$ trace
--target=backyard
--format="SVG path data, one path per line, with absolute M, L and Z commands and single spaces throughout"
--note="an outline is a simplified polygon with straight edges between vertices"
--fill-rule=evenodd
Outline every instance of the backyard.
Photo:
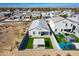
M 45 48 L 48 49 L 53 49 L 53 48 L 50 38 L 44 38 L 45 40 Z
M 64 50 L 72 50 L 76 49 L 75 45 L 72 43 L 78 43 L 79 42 L 79 38 L 73 34 L 63 33 L 62 34 L 60 33 L 56 34 L 55 35 L 56 39 L 60 46 L 60 48 L 62 48 Z
M 77 43 L 78 41 L 79 43 L 79 38 L 73 34 L 64 34 L 67 36 L 71 36 L 75 38 Z
M 62 42 L 62 38 L 63 39 L 66 37 L 62 34 L 55 34 L 55 37 L 58 43 Z
M 48 49 L 53 49 L 53 48 L 50 38 L 44 38 L 45 44 L 45 48 Z M 33 49 L 33 42 L 34 38 L 32 37 L 30 37 L 26 46 L 26 49 Z
M 26 46 L 27 49 L 32 49 L 33 47 L 33 42 L 34 38 L 30 37 Z
M 69 34 L 65 33 L 64 34 L 58 33 L 59 34 L 55 34 L 56 39 L 58 43 L 62 42 L 63 39 L 69 36 L 70 36 L 74 38 L 75 38 L 76 42 L 79 42 L 79 38 L 73 34 Z

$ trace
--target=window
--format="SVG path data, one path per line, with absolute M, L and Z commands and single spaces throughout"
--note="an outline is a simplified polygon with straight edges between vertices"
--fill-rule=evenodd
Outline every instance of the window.
M 64 26 L 67 26 L 67 22 L 66 25 Z
M 74 17 L 76 17 L 75 15 Z
M 32 33 L 35 34 L 35 32 Z
M 57 31 L 57 29 L 54 30 Z
M 50 15 L 50 14 L 51 13 L 47 14 Z
M 63 29 L 60 30 L 63 31 Z
M 50 33 L 48 32 L 41 32 L 41 35 L 48 35 Z
M 41 33 L 39 32 L 38 32 L 39 34 Z
M 69 32 L 72 30 L 70 29 L 64 29 L 64 31 Z
M 55 17 L 53 16 L 52 16 L 53 18 Z
M 73 25 L 72 23 L 71 26 Z
M 73 32 L 74 34 L 76 33 L 74 32 Z
M 42 45 L 38 45 L 38 47 L 44 47 L 44 45 L 40 44 Z

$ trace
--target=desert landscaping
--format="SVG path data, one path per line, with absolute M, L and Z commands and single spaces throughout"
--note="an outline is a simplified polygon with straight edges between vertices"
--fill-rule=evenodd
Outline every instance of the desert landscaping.
M 6 55 L 8 55 L 8 53 L 11 53 L 14 49 L 18 49 L 18 46 L 20 44 L 21 41 L 24 36 L 25 32 L 26 32 L 30 23 L 26 22 L 25 24 L 24 22 L 19 22 L 19 23 L 7 23 L 7 24 L 6 23 L 2 25 L 0 25 L 0 55 L 4 55 L 4 53 L 6 53 Z M 27 25 L 26 24 L 27 24 Z M 25 25 L 26 25 L 26 26 Z M 10 55 L 10 54 L 9 54 Z

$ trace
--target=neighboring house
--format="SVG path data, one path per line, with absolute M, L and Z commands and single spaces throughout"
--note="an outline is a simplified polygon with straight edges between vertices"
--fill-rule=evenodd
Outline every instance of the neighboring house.
M 19 10 L 20 9 L 16 9 L 13 13 L 13 15 L 16 15 L 20 13 L 22 14 L 24 12 Z
M 0 12 L 0 17 L 4 17 L 4 14 Z
M 51 18 L 49 15 L 48 15 L 43 16 L 41 17 L 47 21 Z
M 54 30 L 52 30 L 56 33 L 70 33 L 75 34 L 78 38 L 79 36 L 79 24 L 78 20 L 79 22 L 78 18 L 68 18 L 66 19 L 59 16 L 55 16 L 57 17 L 51 18 L 51 19 L 54 24 Z M 78 16 L 77 15 L 77 17 L 78 17 Z M 50 20 L 50 19 L 49 18 L 49 20 Z
M 38 36 L 36 37 L 41 36 L 45 36 L 50 35 L 50 30 L 45 20 L 43 19 L 37 19 L 39 20 L 34 20 L 29 28 L 29 35 L 34 36 Z
M 44 20 L 49 21 L 49 19 L 51 19 L 50 13 L 49 15 L 48 12 L 42 12 L 41 14 L 43 19 L 46 19 Z
M 32 16 L 28 14 L 27 14 L 23 16 L 23 20 L 21 21 L 32 21 Z
M 22 19 L 23 14 L 19 13 L 20 14 L 17 14 L 13 16 L 15 20 L 16 19 Z
M 39 11 L 33 11 L 32 13 L 32 17 L 33 21 L 35 19 L 40 19 L 41 17 L 41 12 Z
M 73 24 L 73 33 L 77 36 L 79 37 L 79 14 L 76 14 L 71 17 L 67 17 L 67 19 L 71 21 Z
M 70 33 L 72 28 L 72 24 L 74 24 L 68 20 L 61 17 L 55 17 L 57 18 L 53 18 L 52 21 L 53 21 L 55 25 L 54 26 L 54 32 L 57 33 L 63 32 L 66 33 Z
M 23 21 L 32 21 L 32 14 L 30 10 L 26 11 L 28 12 L 22 13 L 24 14 L 23 17 Z
M 7 21 L 21 21 L 23 16 L 22 14 L 17 14 L 12 16 L 11 16 L 8 18 L 4 20 L 4 22 Z
M 45 20 L 48 22 L 51 24 L 52 24 L 53 31 L 56 33 L 57 32 L 58 33 L 59 31 L 60 33 L 63 26 L 61 25 L 64 24 L 60 21 L 64 20 L 64 18 L 59 16 L 55 16 L 53 17 Z M 59 23 L 60 22 L 62 23 Z
M 42 17 L 43 17 L 48 13 L 45 12 L 41 12 Z
M 56 33 L 72 33 L 76 35 L 78 38 L 79 36 L 79 28 L 78 30 L 79 26 L 77 25 L 79 25 L 78 21 L 79 20 L 75 21 L 76 18 L 75 17 L 73 22 L 73 20 L 68 18 L 69 19 L 62 18 L 64 17 L 56 16 L 55 17 L 45 20 L 51 23 L 52 21 L 53 23 L 53 25 L 52 25 L 54 29 L 52 30 Z
M 43 18 L 46 18 L 44 19 L 55 16 L 56 15 L 54 11 L 51 11 L 47 12 L 43 12 L 41 13 Z
M 0 18 L 2 16 L 6 17 L 10 17 L 12 14 L 12 12 L 8 11 L 4 12 L 0 12 Z
M 51 11 L 46 13 L 48 14 L 48 15 L 52 17 L 60 14 L 60 11 Z
M 65 10 L 61 13 L 59 14 L 64 15 L 70 16 L 75 15 L 73 14 L 75 13 L 70 10 Z

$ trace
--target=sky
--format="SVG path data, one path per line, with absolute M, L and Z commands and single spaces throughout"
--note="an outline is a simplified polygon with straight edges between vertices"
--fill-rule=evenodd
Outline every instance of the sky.
M 79 3 L 0 3 L 0 7 L 26 7 L 24 8 L 33 7 L 50 7 L 55 8 L 59 7 L 66 8 L 78 8 L 79 7 Z

